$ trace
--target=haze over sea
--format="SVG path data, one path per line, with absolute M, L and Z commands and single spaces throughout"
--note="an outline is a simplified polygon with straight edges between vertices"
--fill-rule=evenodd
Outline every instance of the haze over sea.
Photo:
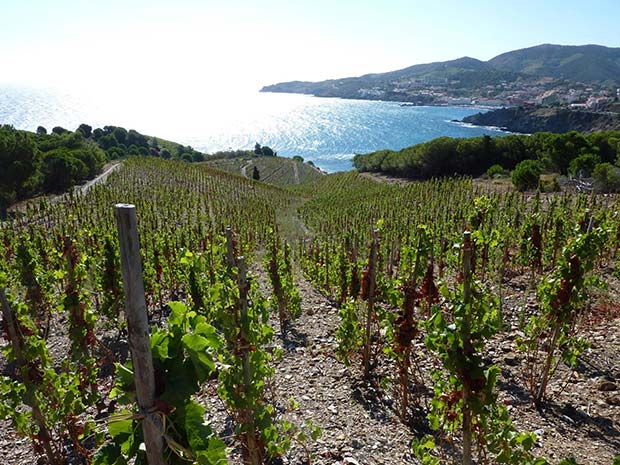
M 74 131 L 82 122 L 97 127 L 113 125 L 178 142 L 208 153 L 220 150 L 253 148 L 256 142 L 270 146 L 282 156 L 300 155 L 328 172 L 352 169 L 351 160 L 355 153 L 365 153 L 385 148 L 398 149 L 441 136 L 470 137 L 484 134 L 495 135 L 503 132 L 487 128 L 478 128 L 452 122 L 481 110 L 474 108 L 450 107 L 401 107 L 398 103 L 388 102 L 318 98 L 302 95 L 249 92 L 201 92 L 190 93 L 185 89 L 166 89 L 156 94 L 129 95 L 117 90 L 113 92 L 97 91 L 97 95 L 57 90 L 48 90 L 4 85 L 0 90 L 0 124 L 10 124 L 17 128 L 34 131 L 41 125 L 49 131 L 57 125 Z

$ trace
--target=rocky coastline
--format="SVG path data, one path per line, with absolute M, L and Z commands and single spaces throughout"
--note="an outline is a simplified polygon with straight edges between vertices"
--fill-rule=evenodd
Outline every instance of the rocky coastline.
M 537 132 L 544 132 L 563 133 L 572 131 L 587 132 L 585 133 L 600 131 L 620 130 L 620 114 L 609 111 L 598 111 L 574 110 L 567 108 L 531 107 L 511 107 L 494 110 L 465 117 L 462 122 L 478 126 L 489 126 L 498 127 L 511 132 L 531 134 Z

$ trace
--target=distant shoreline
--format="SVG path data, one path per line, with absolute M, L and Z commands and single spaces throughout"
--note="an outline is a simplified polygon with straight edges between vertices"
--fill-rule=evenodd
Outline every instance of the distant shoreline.
M 387 100 L 376 98 L 350 97 L 342 96 L 323 96 L 299 92 L 287 92 L 271 91 L 260 89 L 257 93 L 272 94 L 305 96 L 320 99 L 330 99 L 352 101 L 390 103 L 397 104 L 402 107 L 451 108 L 463 108 L 477 110 L 486 110 L 488 111 L 513 107 L 511 106 L 492 106 L 476 104 L 451 104 L 447 103 L 435 104 L 420 104 L 413 102 L 398 100 Z

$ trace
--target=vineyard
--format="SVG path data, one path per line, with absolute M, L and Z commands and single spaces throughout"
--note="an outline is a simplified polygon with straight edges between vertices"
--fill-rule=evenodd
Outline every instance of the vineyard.
M 620 203 L 617 196 L 500 192 L 464 178 L 395 184 L 382 183 L 354 172 L 320 176 L 284 189 L 202 165 L 151 158 L 130 158 L 103 182 L 56 200 L 32 201 L 20 216 L 0 224 L 0 297 L 3 319 L 0 362 L 0 448 L 6 463 L 163 464 L 285 463 L 346 464 L 620 464 Z

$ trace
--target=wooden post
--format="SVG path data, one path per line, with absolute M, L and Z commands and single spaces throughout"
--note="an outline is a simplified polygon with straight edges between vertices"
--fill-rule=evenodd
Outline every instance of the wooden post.
M 248 315 L 248 300 L 249 284 L 247 278 L 247 267 L 244 256 L 237 257 L 239 298 L 240 339 L 245 346 L 240 348 L 242 354 L 242 362 L 244 386 L 244 393 L 248 393 L 252 388 L 250 357 L 246 328 L 249 328 Z M 257 439 L 253 408 L 247 405 L 242 415 L 246 429 L 245 436 L 245 464 L 258 465 L 262 464 L 262 449 Z
M 52 437 L 33 391 L 34 386 L 30 379 L 27 367 L 22 372 L 23 379 L 26 390 L 26 394 L 24 397 L 24 403 L 32 408 L 32 414 L 39 431 L 41 438 L 41 444 L 45 452 L 50 464 L 60 464 L 62 461 L 57 454 L 52 448 L 51 441 Z M 22 350 L 14 315 L 7 298 L 4 288 L 0 288 L 0 303 L 2 307 L 3 318 L 7 328 L 11 344 L 14 351 L 17 365 L 21 369 L 26 367 L 26 362 Z
M 371 328 L 372 319 L 374 312 L 375 286 L 376 282 L 376 266 L 378 250 L 379 235 L 379 231 L 375 229 L 372 234 L 372 241 L 370 254 L 368 264 L 368 301 L 365 332 L 365 343 L 363 355 L 364 372 L 364 376 L 368 377 L 370 369 Z
M 227 265 L 231 270 L 235 265 L 235 256 L 234 243 L 233 234 L 230 226 L 227 226 L 225 232 L 226 236 L 227 248 Z
M 463 253 L 463 274 L 464 280 L 463 285 L 464 293 L 465 313 L 463 333 L 464 352 L 467 357 L 472 355 L 471 338 L 471 318 L 470 314 L 471 292 L 471 256 L 472 252 L 471 231 L 464 232 Z M 470 381 L 470 373 L 465 373 L 462 380 L 463 384 L 463 465 L 471 465 L 472 461 L 472 433 L 471 400 L 472 395 Z
M 147 457 L 149 465 L 164 465 L 162 427 L 160 418 L 152 414 L 155 396 L 155 384 L 152 357 L 150 346 L 150 333 L 148 323 L 141 262 L 136 213 L 135 206 L 130 204 L 116 204 L 115 209 L 119 238 L 121 263 L 125 297 L 125 309 L 128 327 L 129 343 L 131 352 L 136 390 L 137 401 L 140 411 L 144 416 L 142 424 Z
M 330 286 L 329 271 L 329 262 L 330 258 L 329 249 L 329 245 L 326 241 L 325 248 L 325 288 L 329 298 L 331 298 L 332 294 Z

